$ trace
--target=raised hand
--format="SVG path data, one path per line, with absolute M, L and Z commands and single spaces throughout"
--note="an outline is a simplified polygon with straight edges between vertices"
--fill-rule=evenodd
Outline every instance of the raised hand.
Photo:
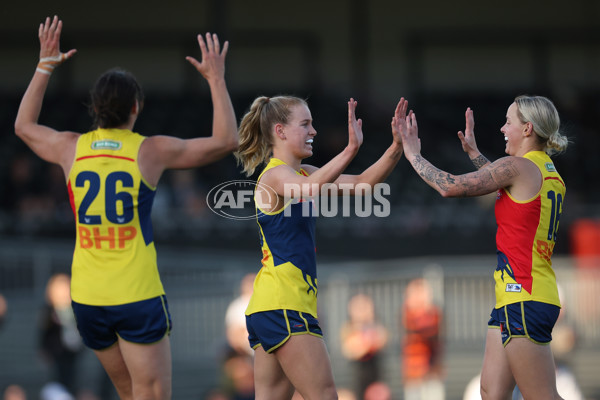
M 40 58 L 37 71 L 45 74 L 50 75 L 56 66 L 57 66 L 74 55 L 77 51 L 76 49 L 72 49 L 65 53 L 60 52 L 60 37 L 62 29 L 62 22 L 56 15 L 53 18 L 47 17 L 44 23 L 39 24 L 38 36 L 40 41 Z
M 348 102 L 348 121 L 349 141 L 349 145 L 357 149 L 363 144 L 362 119 L 357 119 L 355 113 L 357 102 L 352 97 Z
M 416 116 L 411 109 L 407 116 L 397 119 L 396 124 L 397 128 L 400 133 L 405 154 L 408 160 L 421 153 L 421 143 L 418 134 L 418 129 Z
M 408 101 L 402 97 L 397 105 L 391 124 L 393 138 L 394 142 L 399 143 L 397 144 L 402 144 L 402 138 L 399 131 L 398 122 L 402 119 L 406 118 L 406 114 L 408 106 Z
M 190 56 L 186 56 L 186 60 L 190 62 L 202 75 L 207 81 L 211 82 L 215 80 L 224 78 L 225 64 L 225 59 L 229 46 L 229 42 L 225 41 L 222 50 L 221 48 L 217 34 L 206 33 L 206 40 L 199 34 L 197 38 L 201 52 L 202 60 L 201 62 Z
M 458 132 L 458 137 L 461 142 L 463 150 L 469 154 L 469 155 L 474 154 L 479 152 L 476 143 L 474 133 L 474 122 L 473 111 L 468 107 L 465 113 L 466 125 L 464 133 L 461 131 Z

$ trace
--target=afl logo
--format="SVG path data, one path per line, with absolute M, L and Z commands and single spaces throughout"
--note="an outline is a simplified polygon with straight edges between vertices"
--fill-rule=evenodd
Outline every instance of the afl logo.
M 276 204 L 277 200 L 277 196 L 272 188 L 267 185 L 261 184 L 251 180 L 234 180 L 219 184 L 211 189 L 208 193 L 206 198 L 208 207 L 216 214 L 229 219 L 240 220 L 246 220 L 255 218 L 263 215 L 256 207 L 257 204 L 261 209 L 270 208 L 270 204 Z M 257 188 L 263 189 L 256 193 L 256 206 L 255 203 L 255 192 Z

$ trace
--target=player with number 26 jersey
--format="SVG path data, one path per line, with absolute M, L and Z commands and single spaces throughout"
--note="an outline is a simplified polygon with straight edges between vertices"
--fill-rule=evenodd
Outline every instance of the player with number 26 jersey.
M 76 222 L 76 243 L 72 267 L 72 299 L 79 303 L 91 305 L 116 305 L 136 302 L 165 294 L 158 272 L 150 215 L 156 188 L 144 181 L 138 165 L 138 151 L 145 137 L 131 131 L 122 129 L 98 129 L 80 136 L 77 143 L 75 159 L 68 177 L 68 190 Z

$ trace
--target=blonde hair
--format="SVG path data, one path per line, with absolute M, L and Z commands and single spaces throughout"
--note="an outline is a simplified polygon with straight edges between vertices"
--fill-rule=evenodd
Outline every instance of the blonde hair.
M 544 151 L 550 155 L 562 152 L 568 147 L 568 138 L 559 132 L 560 124 L 560 117 L 552 101 L 545 97 L 541 96 L 529 96 L 523 95 L 515 98 L 514 102 L 516 103 L 518 111 L 518 117 L 522 123 L 530 122 L 533 126 L 533 130 L 536 134 L 540 142 L 544 143 Z
M 239 165 L 243 166 L 243 171 L 247 176 L 251 176 L 257 168 L 268 160 L 272 153 L 273 139 L 271 129 L 276 123 L 287 124 L 293 107 L 299 105 L 307 105 L 305 100 L 292 96 L 278 96 L 270 98 L 264 96 L 260 96 L 254 100 L 249 110 L 244 116 L 241 121 L 239 129 L 239 145 L 238 149 L 234 154 Z

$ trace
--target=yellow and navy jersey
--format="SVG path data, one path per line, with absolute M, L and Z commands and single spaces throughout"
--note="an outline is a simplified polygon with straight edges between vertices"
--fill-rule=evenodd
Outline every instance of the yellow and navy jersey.
M 494 273 L 496 298 L 496 308 L 512 303 L 531 300 L 560 306 L 555 274 L 552 265 L 551 258 L 556 241 L 556 237 L 566 189 L 565 184 L 548 155 L 540 150 L 527 153 L 524 157 L 534 162 L 541 172 L 543 181 L 540 191 L 532 198 L 525 201 L 517 201 L 504 189 L 498 190 L 495 208 L 497 227 L 496 239 L 498 264 Z
M 99 129 L 80 136 L 77 143 L 75 159 L 67 183 L 70 200 L 76 223 L 76 242 L 72 265 L 71 297 L 75 302 L 88 305 L 119 305 L 143 300 L 162 295 L 164 291 L 158 272 L 151 220 L 151 211 L 156 189 L 145 181 L 141 174 L 138 164 L 139 149 L 145 137 L 128 130 L 116 129 Z
M 280 309 L 288 309 L 308 313 L 317 318 L 317 281 L 315 235 L 315 215 L 312 201 L 296 201 L 289 200 L 282 209 L 275 212 L 266 212 L 257 206 L 257 222 L 259 227 L 262 252 L 262 266 L 255 280 L 253 293 L 246 311 L 246 316 L 258 312 Z M 262 172 L 257 181 L 258 183 L 264 173 L 270 169 L 286 163 L 278 159 L 272 157 L 268 164 Z M 308 176 L 307 172 L 302 170 L 296 174 Z

